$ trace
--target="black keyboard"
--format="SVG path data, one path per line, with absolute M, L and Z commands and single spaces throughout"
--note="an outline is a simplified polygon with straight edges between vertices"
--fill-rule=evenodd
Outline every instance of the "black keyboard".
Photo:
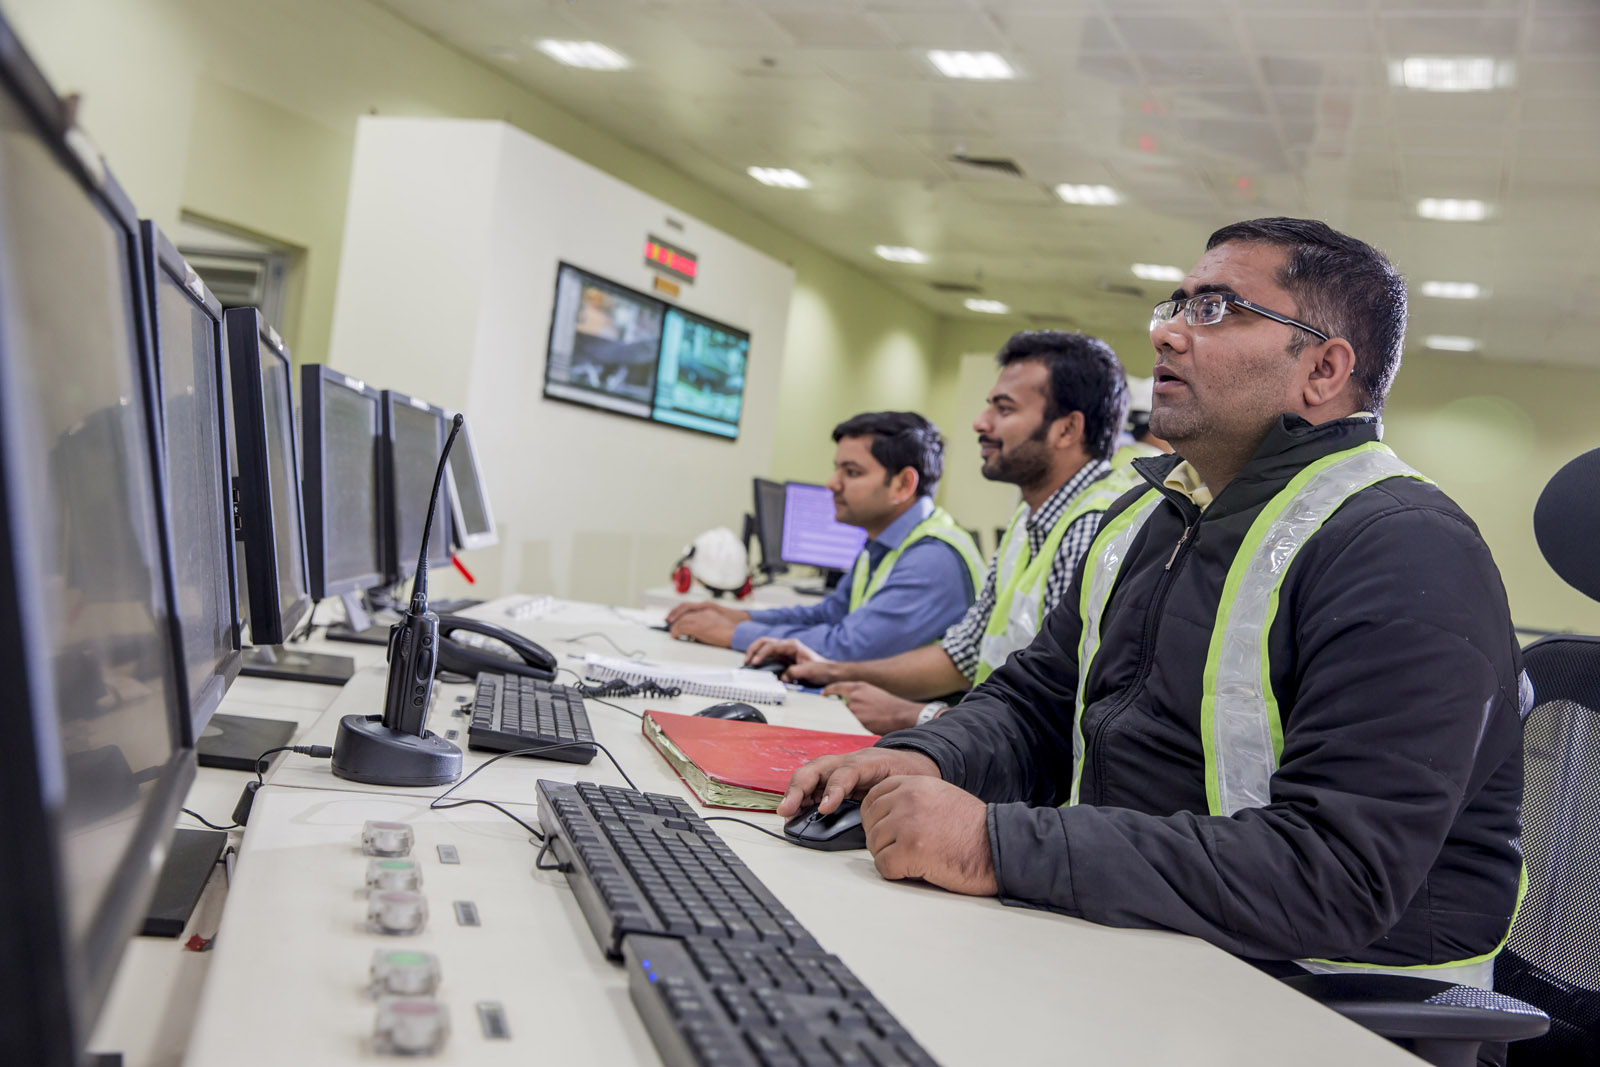
M 629 934 L 623 942 L 631 996 L 666 1065 L 748 1065 L 752 1067 L 923 1067 L 936 1063 L 838 958 L 818 950 L 700 938 L 677 939 Z
M 842 961 L 827 954 L 684 799 L 591 783 L 568 784 L 542 780 L 537 783 L 539 823 L 605 955 L 623 960 L 630 974 L 630 995 L 667 1067 L 923 1067 L 936 1064 Z
M 569 784 L 542 780 L 537 785 L 540 822 L 604 954 L 620 959 L 622 937 L 629 933 L 713 936 L 741 943 L 818 947 L 801 924 L 683 799 L 590 783 Z
M 574 688 L 523 676 L 485 672 L 477 676 L 477 691 L 468 732 L 468 747 L 475 750 L 508 751 L 567 742 L 579 742 L 528 754 L 534 757 L 583 764 L 589 763 L 595 756 L 594 738 L 581 695 Z

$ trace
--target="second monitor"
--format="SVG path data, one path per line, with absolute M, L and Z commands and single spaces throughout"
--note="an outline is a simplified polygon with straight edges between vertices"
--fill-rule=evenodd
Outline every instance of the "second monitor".
M 829 588 L 836 583 L 840 574 L 850 568 L 866 542 L 867 536 L 863 529 L 836 521 L 833 493 L 824 486 L 789 481 L 785 486 L 780 556 L 784 563 L 816 566 L 829 572 Z
M 405 581 L 414 574 L 424 526 L 428 512 L 433 479 L 446 436 L 446 417 L 443 409 L 394 390 L 383 391 L 385 445 L 382 451 L 388 525 L 385 540 L 385 568 L 389 582 Z M 431 531 L 427 556 L 430 568 L 449 566 L 451 559 L 449 527 L 437 521 Z M 442 488 L 441 510 L 450 509 L 449 488 Z

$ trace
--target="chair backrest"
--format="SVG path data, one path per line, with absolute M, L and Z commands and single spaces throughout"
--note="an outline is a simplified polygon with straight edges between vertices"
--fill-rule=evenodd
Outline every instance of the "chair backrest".
M 1534 705 L 1524 724 L 1524 789 L 1522 845 L 1530 882 L 1496 973 L 1496 990 L 1538 1005 L 1552 1017 L 1552 1029 L 1547 1037 L 1511 1045 L 1513 1062 L 1562 1063 L 1586 1062 L 1600 1044 L 1600 636 L 1557 635 L 1536 641 L 1524 650 L 1524 663 L 1534 691 Z

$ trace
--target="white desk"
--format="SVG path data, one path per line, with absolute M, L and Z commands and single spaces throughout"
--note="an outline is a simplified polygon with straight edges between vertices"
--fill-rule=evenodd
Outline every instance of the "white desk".
M 176 1067 L 182 1060 L 194 1021 L 195 1006 L 213 954 L 188 951 L 183 946 L 191 936 L 212 937 L 218 928 L 228 894 L 225 873 L 220 867 L 212 876 L 183 934 L 178 939 L 134 937 L 128 945 L 89 1045 L 90 1049 L 122 1051 L 126 1067 Z M 235 679 L 218 711 L 227 714 L 293 721 L 298 725 L 294 743 L 302 743 L 307 730 L 342 692 L 338 686 L 242 677 Z M 247 772 L 201 767 L 183 805 L 220 825 L 227 824 L 245 782 L 253 776 Z M 351 656 L 360 664 L 382 663 L 384 651 L 381 647 L 344 644 L 313 638 L 292 646 L 310 651 Z M 203 828 L 194 819 L 180 814 L 179 828 Z M 243 831 L 232 831 L 229 837 L 236 848 Z
M 397 943 L 439 953 L 454 1036 L 436 1064 L 655 1063 L 655 1053 L 626 994 L 626 974 L 604 960 L 562 875 L 533 871 L 535 850 L 517 825 L 482 806 L 430 812 L 426 803 L 439 790 L 380 790 L 331 778 L 326 762 L 290 756 L 258 797 L 208 973 L 186 1064 L 335 1064 L 380 1062 L 366 1047 L 375 1009 L 363 990 L 370 953 L 398 941 L 365 933 L 359 829 L 368 817 L 412 822 L 433 918 L 425 934 Z M 1204 942 L 1174 934 L 1120 930 L 879 878 L 866 852 L 825 854 L 798 849 L 735 825 L 717 822 L 718 831 L 828 950 L 841 956 L 937 1059 L 948 1065 L 1059 1062 L 1067 1059 L 1124 1064 L 1279 1064 L 1416 1063 L 1414 1059 Z M 600 756 L 588 767 L 524 759 L 504 759 L 458 793 L 506 800 L 530 822 L 535 779 L 618 781 L 617 772 Z M 595 732 L 645 790 L 687 795 L 628 715 L 590 703 Z M 612 640 L 658 655 L 703 662 L 731 662 L 731 652 L 675 643 L 635 623 L 603 624 Z M 796 696 L 769 714 L 773 721 L 846 729 L 849 714 L 831 701 Z M 360 674 L 308 733 L 318 737 L 341 712 L 382 702 L 382 675 Z M 566 658 L 578 622 L 552 619 L 516 625 Z M 486 998 L 503 1004 L 510 1024 L 510 1041 L 489 1041 L 480 1033 L 473 1005 Z M 484 925 L 457 927 L 449 905 L 456 899 L 477 903 Z M 440 865 L 432 847 L 445 840 L 461 849 L 460 867 Z M 625 701 L 688 710 L 707 700 Z M 458 689 L 444 687 L 441 708 L 447 712 Z M 473 612 L 496 618 L 497 604 Z M 775 815 L 754 820 L 775 828 Z

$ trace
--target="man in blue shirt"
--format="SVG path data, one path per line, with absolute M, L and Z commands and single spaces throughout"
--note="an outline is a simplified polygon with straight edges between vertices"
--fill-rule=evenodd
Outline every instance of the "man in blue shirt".
M 864 528 L 869 538 L 846 580 L 829 596 L 813 605 L 748 612 L 708 602 L 679 605 L 667 615 L 672 635 L 744 651 L 757 637 L 794 637 L 828 658 L 853 660 L 888 656 L 930 643 L 964 615 L 982 579 L 983 561 L 970 536 L 932 499 L 942 472 L 943 444 L 938 429 L 921 416 L 907 411 L 861 414 L 834 427 L 835 470 L 827 485 L 834 497 L 837 521 Z

